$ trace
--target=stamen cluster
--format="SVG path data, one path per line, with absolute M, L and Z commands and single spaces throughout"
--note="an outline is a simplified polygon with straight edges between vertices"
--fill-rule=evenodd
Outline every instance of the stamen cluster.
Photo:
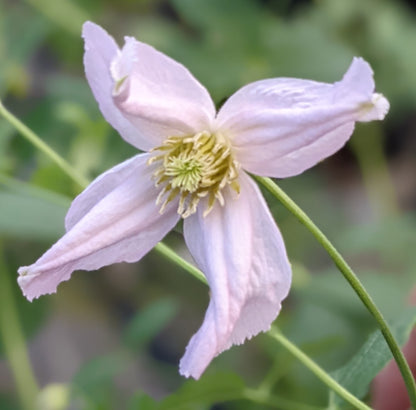
M 234 159 L 230 145 L 227 139 L 220 133 L 213 134 L 204 131 L 192 136 L 173 136 L 166 139 L 162 145 L 151 150 L 161 152 L 148 160 L 150 164 L 156 162 L 160 163 L 153 175 L 157 186 L 164 185 L 157 199 L 157 204 L 162 204 L 160 212 L 163 213 L 166 205 L 179 195 L 178 213 L 184 218 L 196 212 L 197 206 L 201 198 L 208 197 L 208 204 L 203 216 L 210 212 L 216 200 L 223 206 L 224 198 L 222 191 L 228 185 L 239 194 L 238 174 L 239 163 Z

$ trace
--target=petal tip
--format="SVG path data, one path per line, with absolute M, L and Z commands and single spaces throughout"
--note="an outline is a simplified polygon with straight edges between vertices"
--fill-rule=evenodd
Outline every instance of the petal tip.
M 375 119 L 382 120 L 383 120 L 387 114 L 390 108 L 390 105 L 388 101 L 382 94 L 376 93 L 374 93 L 372 99 L 372 103 L 374 104 L 374 108 L 377 114 L 377 118 Z
M 383 120 L 389 111 L 390 105 L 387 99 L 383 95 L 378 93 L 374 93 L 371 98 L 370 102 L 362 104 L 360 111 L 359 121 L 363 122 L 367 122 L 375 120 Z
M 179 365 L 179 374 L 186 378 L 193 378 L 194 380 L 198 380 L 201 376 L 205 368 L 201 371 L 193 371 L 193 372 L 186 368 L 184 364 L 182 359 Z
M 57 287 L 58 284 L 53 283 L 48 283 L 42 282 L 42 276 L 39 280 L 40 272 L 33 272 L 33 267 L 29 266 L 25 266 L 18 269 L 18 273 L 19 275 L 17 279 L 18 284 L 23 294 L 29 302 L 31 302 L 36 299 L 43 295 L 56 293 Z
M 107 34 L 103 28 L 95 23 L 94 23 L 90 21 L 85 21 L 82 27 L 82 38 L 87 42 L 89 36 L 96 34 L 102 33 L 103 31 L 106 35 Z

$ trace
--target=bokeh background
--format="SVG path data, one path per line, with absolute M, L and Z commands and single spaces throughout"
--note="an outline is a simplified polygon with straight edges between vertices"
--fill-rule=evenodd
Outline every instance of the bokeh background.
M 404 308 L 416 276 L 416 8 L 414 2 L 400 0 L 117 0 L 0 0 L 0 98 L 5 105 L 89 179 L 136 153 L 134 148 L 125 143 L 101 116 L 84 77 L 82 61 L 83 43 L 80 37 L 82 23 L 89 19 L 105 27 L 122 44 L 124 35 L 132 35 L 183 63 L 208 88 L 218 106 L 243 84 L 268 77 L 298 77 L 330 82 L 340 79 L 354 56 L 363 56 L 374 68 L 377 90 L 390 99 L 391 111 L 382 123 L 359 124 L 346 148 L 302 175 L 277 182 L 311 216 L 347 258 L 385 314 L 393 322 Z M 114 265 L 95 272 L 78 272 L 53 295 L 28 303 L 15 283 L 17 267 L 32 263 L 64 232 L 63 221 L 68 206 L 80 189 L 60 170 L 0 117 L 0 296 L 0 409 L 19 409 L 23 407 L 6 340 L 20 350 L 19 340 L 13 337 L 22 327 L 37 384 L 43 393 L 42 409 L 156 409 L 153 399 L 162 400 L 185 386 L 185 379 L 178 375 L 178 362 L 188 341 L 202 321 L 209 298 L 208 288 L 153 251 L 139 263 Z M 343 365 L 356 352 L 376 326 L 314 238 L 279 204 L 265 193 L 283 235 L 294 270 L 293 288 L 276 323 L 286 335 L 326 369 L 333 370 Z M 328 389 L 265 334 L 259 336 L 242 346 L 234 348 L 218 357 L 207 370 L 206 390 L 196 394 L 189 407 L 164 406 L 188 409 L 295 409 L 292 399 L 320 408 L 327 402 Z M 237 376 L 249 387 L 257 387 L 268 373 L 272 392 L 279 399 L 267 405 L 219 390 Z M 187 257 L 180 226 L 167 237 L 167 243 Z

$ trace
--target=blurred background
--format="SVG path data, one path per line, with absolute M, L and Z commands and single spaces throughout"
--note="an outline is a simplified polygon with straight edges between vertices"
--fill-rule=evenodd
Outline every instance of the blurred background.
M 80 36 L 82 23 L 89 19 L 103 26 L 122 45 L 124 35 L 136 36 L 184 64 L 209 90 L 218 107 L 243 84 L 268 77 L 298 77 L 330 82 L 340 80 L 354 56 L 362 56 L 373 66 L 377 90 L 390 100 L 391 110 L 383 123 L 358 124 L 354 135 L 344 149 L 305 174 L 277 182 L 325 232 L 352 265 L 384 313 L 393 322 L 406 305 L 408 294 L 415 281 L 416 210 L 416 7 L 413 1 L 397 0 L 117 0 L 0 0 L 0 98 L 4 105 L 89 179 L 136 153 L 134 148 L 125 143 L 102 117 L 83 74 L 83 43 Z M 31 264 L 62 235 L 65 212 L 80 189 L 59 169 L 0 117 L 0 409 L 26 409 L 23 397 L 42 389 L 42 409 L 154 409 L 155 402 L 184 389 L 185 379 L 178 375 L 178 363 L 188 341 L 202 321 L 209 298 L 207 287 L 152 251 L 140 263 L 114 265 L 95 272 L 76 272 L 70 281 L 61 285 L 57 294 L 28 303 L 16 286 L 17 267 Z M 279 204 L 264 193 L 285 239 L 294 270 L 293 288 L 276 323 L 285 334 L 328 371 L 342 366 L 356 352 L 376 326 L 314 238 Z M 328 389 L 265 334 L 234 348 L 215 359 L 206 373 L 206 391 L 188 407 L 168 407 L 190 409 L 296 409 L 291 400 L 298 400 L 321 409 L 327 401 Z M 268 373 L 272 392 L 279 399 L 273 405 L 240 398 L 228 391 L 217 396 L 222 387 L 238 376 L 246 386 L 257 387 Z M 36 381 L 10 346 L 22 352 L 19 331 L 23 332 Z M 180 227 L 165 240 L 186 256 Z

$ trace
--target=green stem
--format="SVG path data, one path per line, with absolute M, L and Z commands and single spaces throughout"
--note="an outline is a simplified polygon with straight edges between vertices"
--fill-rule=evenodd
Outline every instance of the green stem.
M 5 354 L 8 360 L 16 385 L 16 389 L 21 402 L 22 408 L 26 410 L 34 410 L 38 393 L 38 389 L 27 352 L 23 333 L 20 324 L 16 306 L 14 301 L 12 288 L 6 266 L 4 261 L 0 242 L 0 333 L 4 348 Z
M 154 249 L 167 258 L 179 266 L 183 268 L 189 273 L 202 282 L 207 285 L 208 283 L 205 277 L 202 272 L 193 265 L 181 257 L 173 250 L 165 244 L 163 242 L 159 242 Z
M 267 333 L 277 341 L 291 353 L 301 362 L 314 373 L 317 377 L 342 398 L 347 401 L 358 409 L 363 410 L 370 410 L 372 409 L 349 392 L 304 353 L 284 336 L 281 332 L 274 328 L 273 328 Z
M 82 187 L 88 186 L 88 180 L 77 172 L 69 163 L 53 150 L 30 129 L 9 111 L 4 106 L 0 100 L 0 114 L 11 124 L 15 127 L 17 131 L 37 148 L 41 151 L 54 162 L 72 179 L 79 185 Z
M 267 189 L 310 231 L 327 252 L 345 278 L 354 290 L 365 306 L 375 319 L 388 345 L 399 368 L 405 383 L 412 406 L 416 410 L 416 384 L 408 364 L 385 319 L 360 281 L 353 271 L 340 254 L 328 239 L 311 220 L 295 203 L 288 195 L 269 178 L 255 176 L 256 179 Z

